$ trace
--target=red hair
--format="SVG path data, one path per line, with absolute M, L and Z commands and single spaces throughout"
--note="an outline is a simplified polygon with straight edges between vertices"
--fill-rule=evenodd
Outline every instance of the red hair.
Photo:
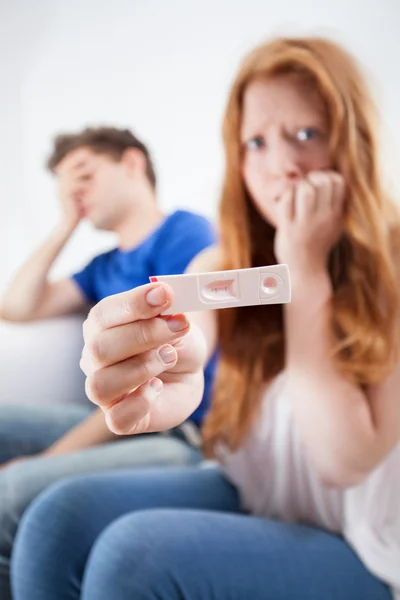
M 393 256 L 393 236 L 400 240 L 399 218 L 395 206 L 384 192 L 379 169 L 376 133 L 377 129 L 375 110 L 363 77 L 354 59 L 338 45 L 328 40 L 315 38 L 276 39 L 257 48 L 245 59 L 233 84 L 227 106 L 223 126 L 226 165 L 220 210 L 221 240 L 225 269 L 238 269 L 276 263 L 273 248 L 274 230 L 257 212 L 245 187 L 241 173 L 240 132 L 243 96 L 250 82 L 283 74 L 295 74 L 318 92 L 325 102 L 330 124 L 330 145 L 335 168 L 345 176 L 349 199 L 344 234 L 330 256 L 330 274 L 333 286 L 332 311 L 332 327 L 340 341 L 331 352 L 337 368 L 363 387 L 380 381 L 393 369 L 397 355 L 397 338 L 400 304 L 399 286 Z M 213 405 L 203 429 L 205 450 L 211 454 L 216 442 L 223 441 L 233 450 L 239 446 L 259 409 L 261 384 L 270 380 L 284 367 L 284 341 L 282 305 L 271 305 L 268 310 L 258 307 L 248 310 L 241 308 L 218 311 L 221 358 Z

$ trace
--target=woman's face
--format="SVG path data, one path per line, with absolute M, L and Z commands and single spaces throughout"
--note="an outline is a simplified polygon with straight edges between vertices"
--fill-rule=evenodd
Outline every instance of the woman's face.
M 307 87 L 292 75 L 282 75 L 263 81 L 254 81 L 247 86 L 244 96 L 241 130 L 242 162 L 242 174 L 248 191 L 259 213 L 273 226 L 277 226 L 276 213 L 278 200 L 283 193 L 311 171 L 332 169 L 329 145 L 328 119 L 325 106 L 317 92 Z

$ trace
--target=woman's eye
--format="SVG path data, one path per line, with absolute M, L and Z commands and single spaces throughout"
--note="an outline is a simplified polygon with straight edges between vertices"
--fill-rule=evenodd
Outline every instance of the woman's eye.
M 318 129 L 310 127 L 300 128 L 296 133 L 296 136 L 297 140 L 302 141 L 306 141 L 317 138 L 321 135 Z
M 246 144 L 246 148 L 252 150 L 256 150 L 264 147 L 265 146 L 265 142 L 262 136 L 256 136 L 248 140 Z

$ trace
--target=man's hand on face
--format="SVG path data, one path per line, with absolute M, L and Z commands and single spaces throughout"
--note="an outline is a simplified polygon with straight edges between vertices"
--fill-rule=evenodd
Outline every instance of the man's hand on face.
M 66 228 L 68 232 L 72 233 L 80 221 L 85 215 L 84 198 L 91 181 L 93 175 L 93 171 L 89 158 L 83 153 L 75 152 L 70 156 L 66 156 L 57 167 L 56 172 L 58 180 L 59 195 L 62 207 L 62 225 Z

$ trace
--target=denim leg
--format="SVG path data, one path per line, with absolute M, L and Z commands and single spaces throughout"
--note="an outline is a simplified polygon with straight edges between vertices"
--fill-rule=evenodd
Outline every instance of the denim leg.
M 88 402 L 88 407 L 72 406 L 22 405 L 12 405 L 0 404 L 0 464 L 19 456 L 36 454 L 46 449 L 69 430 L 85 419 L 93 411 Z
M 391 600 L 389 588 L 370 573 L 342 538 L 316 528 L 249 516 L 191 510 L 160 509 L 135 512 L 119 518 L 102 532 L 93 548 L 86 565 L 80 600 L 107 600 L 114 597 L 120 600 L 360 600 Z
M 27 511 L 18 534 L 12 566 L 14 600 L 125 600 L 322 600 L 391 600 L 391 590 L 369 572 L 342 538 L 314 527 L 249 516 L 241 513 L 236 491 L 216 469 L 187 468 L 118 473 L 72 479 L 56 486 L 40 497 Z
M 134 471 L 125 471 L 75 478 L 58 484 L 40 496 L 25 513 L 17 537 L 12 562 L 12 573 L 14 600 L 77 600 L 81 598 L 81 584 L 86 562 L 92 547 L 98 537 L 107 526 L 124 514 L 145 508 L 172 507 L 183 508 L 187 507 L 229 511 L 239 511 L 237 492 L 215 468 L 202 469 L 197 467 L 175 468 L 165 469 L 150 469 Z M 118 594 L 111 594 L 109 598 L 119 598 Z
M 0 404 L 0 465 L 7 461 L 20 456 L 29 456 L 42 452 L 68 431 L 84 420 L 92 411 L 91 406 L 83 407 L 76 406 L 12 405 Z M 37 492 L 41 485 L 42 479 L 39 472 L 33 466 L 42 459 L 31 459 L 29 462 L 18 464 L 0 472 L 0 600 L 9 600 L 11 597 L 9 579 L 9 566 L 11 549 L 19 518 L 23 511 Z
M 9 579 L 10 557 L 15 536 L 21 517 L 28 506 L 40 493 L 56 482 L 73 475 L 86 474 L 107 470 L 131 467 L 178 465 L 188 465 L 198 463 L 202 458 L 200 453 L 183 441 L 166 435 L 156 434 L 152 435 L 134 436 L 73 453 L 51 457 L 33 457 L 25 462 L 18 463 L 5 470 L 0 472 L 0 600 L 10 600 L 10 586 Z

